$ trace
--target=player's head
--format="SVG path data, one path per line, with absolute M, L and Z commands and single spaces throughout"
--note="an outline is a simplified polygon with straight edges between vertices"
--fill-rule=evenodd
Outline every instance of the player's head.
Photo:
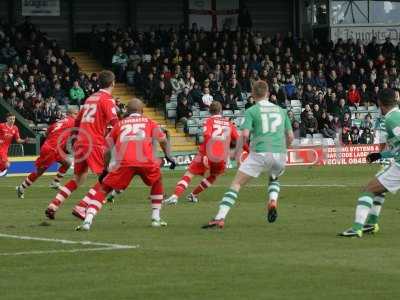
M 76 118 L 78 114 L 78 110 L 75 108 L 69 108 L 67 111 L 67 116 L 74 118 Z
M 15 121 L 16 118 L 14 114 L 10 113 L 7 113 L 6 116 L 6 121 L 8 125 L 14 125 Z
M 127 106 L 127 113 L 130 114 L 137 113 L 141 114 L 143 113 L 143 109 L 144 105 L 142 101 L 141 100 L 137 98 L 132 98 L 134 99 L 130 100 Z
M 261 80 L 257 80 L 253 85 L 252 91 L 252 95 L 254 99 L 256 102 L 262 100 L 263 100 L 269 97 L 269 90 L 268 85 L 265 81 Z
M 220 102 L 218 101 L 213 101 L 210 106 L 209 109 L 210 114 L 213 115 L 217 115 L 221 114 L 222 110 L 222 106 Z
M 384 88 L 386 89 L 381 90 L 378 95 L 378 104 L 381 109 L 382 113 L 384 115 L 394 107 L 398 105 L 397 104 L 394 90 L 389 88 Z
M 104 70 L 99 73 L 99 75 L 98 80 L 100 88 L 103 89 L 111 89 L 114 87 L 115 83 L 115 76 L 113 72 L 112 71 Z

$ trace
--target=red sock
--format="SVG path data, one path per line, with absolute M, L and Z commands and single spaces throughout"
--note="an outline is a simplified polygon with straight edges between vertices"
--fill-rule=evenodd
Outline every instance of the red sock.
M 197 195 L 201 193 L 203 191 L 209 187 L 215 182 L 217 176 L 211 175 L 208 177 L 203 179 L 199 184 L 194 190 L 192 193 L 195 195 Z
M 97 183 L 85 197 L 82 201 L 85 200 L 85 202 L 87 206 L 87 214 L 91 214 L 95 215 L 100 211 L 105 200 L 106 194 L 108 193 L 104 193 L 103 190 L 109 190 L 106 188 L 102 188 L 101 184 Z
M 181 180 L 176 185 L 174 194 L 178 196 L 178 197 L 182 195 L 190 183 L 191 182 L 191 178 L 188 176 L 183 176 Z
M 32 185 L 32 184 L 41 176 L 35 172 L 33 172 L 25 178 L 24 182 L 21 184 L 20 188 L 25 189 Z
M 90 200 L 93 199 L 93 198 L 97 193 L 98 192 L 102 190 L 102 184 L 98 182 L 97 182 L 94 187 L 91 188 L 83 199 L 79 201 L 79 202 L 76 206 L 80 207 L 85 208 L 89 207 Z
M 56 182 L 59 183 L 65 175 L 69 168 L 69 165 L 61 165 L 59 168 L 55 178 L 53 179 L 55 183 Z
M 160 218 L 160 212 L 162 204 L 164 191 L 163 185 L 161 179 L 152 185 L 150 199 L 151 197 L 152 215 L 152 219 L 157 220 L 161 219 Z
M 78 186 L 75 180 L 71 180 L 64 186 L 59 188 L 59 192 L 51 202 L 49 206 L 52 206 L 53 209 L 57 209 L 71 194 L 72 192 L 76 190 Z

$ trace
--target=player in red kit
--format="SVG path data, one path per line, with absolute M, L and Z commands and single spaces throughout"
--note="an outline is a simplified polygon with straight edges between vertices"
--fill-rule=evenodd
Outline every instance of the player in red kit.
M 153 149 L 153 142 L 158 141 L 168 161 L 175 164 L 170 157 L 169 143 L 164 133 L 155 122 L 143 115 L 143 103 L 138 99 L 132 99 L 128 105 L 128 110 L 129 116 L 119 122 L 112 130 L 107 138 L 110 150 L 113 150 L 113 159 L 110 164 L 107 174 L 93 187 L 89 191 L 84 198 L 89 204 L 83 224 L 76 229 L 81 230 L 89 230 L 95 216 L 100 210 L 105 200 L 106 195 L 113 190 L 125 190 L 129 185 L 135 175 L 140 176 L 145 184 L 151 187 L 150 197 L 152 206 L 152 227 L 158 227 L 165 226 L 168 224 L 160 219 L 160 212 L 164 193 L 159 159 L 156 158 Z
M 206 119 L 203 126 L 204 134 L 204 141 L 199 148 L 199 152 L 194 159 L 181 179 L 177 184 L 173 195 L 166 199 L 164 203 L 171 204 L 176 204 L 179 198 L 184 192 L 189 185 L 192 179 L 195 175 L 204 176 L 208 172 L 208 176 L 204 178 L 188 197 L 188 200 L 192 202 L 198 202 L 198 195 L 203 191 L 209 187 L 215 182 L 217 177 L 225 172 L 227 162 L 229 158 L 230 148 L 231 143 L 236 143 L 239 137 L 236 127 L 227 119 L 221 116 L 222 110 L 222 106 L 220 102 L 214 101 L 210 106 L 209 110 L 212 116 Z
M 118 121 L 115 103 L 111 94 L 115 84 L 115 75 L 110 71 L 102 71 L 99 75 L 99 82 L 101 89 L 89 97 L 81 108 L 75 122 L 75 127 L 79 129 L 73 148 L 74 152 L 74 178 L 59 188 L 59 192 L 51 202 L 45 212 L 46 216 L 54 220 L 56 212 L 61 205 L 78 187 L 84 183 L 87 177 L 89 168 L 95 174 L 100 175 L 104 167 L 104 153 L 106 145 L 105 135 L 108 125 L 114 126 Z M 73 208 L 73 214 L 80 218 L 84 218 L 88 204 L 86 201 L 81 201 Z
M 42 145 L 39 156 L 35 162 L 36 171 L 29 174 L 21 184 L 16 188 L 18 197 L 23 199 L 25 190 L 33 184 L 52 164 L 56 162 L 60 164 L 57 174 L 49 186 L 57 189 L 60 185 L 60 181 L 64 176 L 71 164 L 66 156 L 68 139 L 70 139 L 75 123 L 75 119 L 78 112 L 74 109 L 68 109 L 66 118 L 56 121 L 48 127 L 46 134 L 46 142 Z
M 6 116 L 6 123 L 0 123 L 0 173 L 5 174 L 10 165 L 8 158 L 8 153 L 9 147 L 14 139 L 17 143 L 23 143 L 26 141 L 20 138 L 19 131 L 18 127 L 14 125 L 15 123 L 15 116 L 9 113 Z

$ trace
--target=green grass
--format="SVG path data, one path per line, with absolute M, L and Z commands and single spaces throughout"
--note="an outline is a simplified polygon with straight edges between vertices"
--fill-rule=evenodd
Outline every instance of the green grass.
M 86 299 L 335 299 L 396 299 L 400 293 L 400 271 L 399 206 L 392 195 L 388 196 L 383 210 L 380 234 L 359 239 L 345 239 L 336 237 L 336 233 L 351 225 L 354 213 L 354 208 L 360 189 L 376 172 L 376 166 L 357 167 L 289 168 L 281 180 L 282 185 L 300 185 L 282 187 L 278 221 L 273 224 L 266 224 L 264 212 L 265 177 L 254 181 L 240 193 L 238 204 L 231 210 L 225 230 L 203 230 L 199 227 L 215 215 L 220 198 L 232 179 L 233 171 L 218 180 L 217 185 L 202 194 L 199 204 L 189 204 L 183 200 L 175 207 L 166 207 L 162 213 L 169 226 L 158 230 L 149 226 L 150 207 L 147 188 L 136 178 L 128 192 L 119 197 L 114 207 L 106 206 L 96 220 L 90 233 L 72 231 L 78 223 L 70 214 L 72 206 L 88 189 L 94 178 L 66 203 L 50 226 L 39 226 L 44 221 L 43 212 L 55 192 L 47 188 L 50 177 L 41 178 L 27 193 L 24 200 L 16 200 L 14 187 L 23 178 L 0 178 L 0 233 L 74 240 L 84 240 L 131 245 L 140 245 L 140 249 L 69 253 L 38 254 L 15 256 L 0 256 L 0 299 Z M 0 253 L 81 248 L 85 246 L 0 238 Z M 164 180 L 167 193 L 171 192 L 182 172 L 165 173 Z M 323 185 L 342 184 L 346 187 L 308 186 L 303 185 Z

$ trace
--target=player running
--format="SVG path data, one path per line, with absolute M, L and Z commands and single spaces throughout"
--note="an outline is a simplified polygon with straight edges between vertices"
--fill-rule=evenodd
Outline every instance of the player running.
M 173 195 L 168 198 L 164 203 L 171 204 L 177 204 L 179 198 L 184 192 L 195 175 L 204 177 L 205 173 L 209 173 L 207 177 L 203 179 L 200 183 L 187 198 L 190 202 L 198 202 L 198 195 L 213 184 L 219 175 L 222 175 L 225 171 L 229 154 L 230 144 L 237 141 L 239 136 L 236 127 L 227 119 L 221 116 L 222 110 L 221 102 L 213 101 L 210 106 L 209 111 L 212 116 L 206 119 L 203 126 L 204 136 L 204 141 L 199 148 L 199 152 L 194 159 L 181 179 L 177 184 Z
M 378 221 L 381 209 L 385 198 L 384 193 L 388 191 L 394 194 L 400 189 L 400 111 L 397 103 L 395 99 L 395 92 L 391 89 L 383 89 L 378 96 L 378 104 L 384 118 L 385 129 L 387 133 L 387 145 L 389 150 L 378 153 L 369 153 L 366 160 L 370 163 L 381 159 L 394 158 L 394 162 L 389 165 L 382 171 L 377 173 L 375 178 L 369 182 L 358 199 L 353 226 L 338 235 L 348 237 L 362 237 L 363 233 L 375 233 L 379 231 Z
M 286 160 L 287 146 L 290 146 L 294 138 L 290 121 L 285 110 L 278 106 L 268 101 L 269 94 L 267 82 L 259 80 L 253 86 L 252 94 L 257 104 L 246 110 L 244 123 L 241 127 L 245 145 L 251 134 L 250 147 L 250 154 L 240 166 L 230 188 L 224 195 L 220 203 L 219 210 L 215 218 L 202 227 L 207 228 L 216 227 L 223 228 L 226 216 L 237 200 L 240 188 L 248 182 L 253 177 L 257 178 L 263 170 L 268 172 L 269 178 L 267 208 L 267 220 L 271 223 L 275 221 L 277 217 L 277 204 L 280 187 L 278 177 L 284 172 Z
M 67 116 L 63 119 L 55 122 L 48 127 L 46 134 L 46 140 L 40 150 L 40 154 L 36 161 L 35 160 L 36 171 L 28 175 L 22 183 L 22 184 L 16 187 L 17 194 L 18 198 L 24 198 L 24 191 L 33 184 L 52 164 L 56 162 L 60 164 L 56 175 L 50 185 L 51 188 L 59 188 L 61 180 L 70 167 L 71 163 L 66 156 L 67 148 L 67 144 L 71 136 L 75 123 L 75 119 L 77 115 L 77 109 L 69 109 L 67 112 Z
M 2 176 L 6 174 L 8 169 L 10 165 L 8 158 L 8 152 L 10 144 L 14 139 L 18 144 L 25 143 L 25 140 L 20 138 L 19 130 L 15 123 L 15 115 L 10 113 L 6 113 L 6 123 L 0 123 L 0 175 Z
M 87 210 L 86 217 L 82 225 L 77 228 L 77 230 L 90 230 L 94 218 L 101 209 L 107 194 L 114 190 L 125 190 L 129 185 L 135 175 L 140 176 L 145 184 L 151 187 L 150 197 L 152 206 L 151 225 L 155 227 L 168 226 L 160 217 L 160 212 L 162 204 L 164 192 L 160 167 L 160 163 L 154 155 L 153 146 L 153 141 L 158 141 L 168 161 L 175 165 L 170 155 L 169 143 L 164 133 L 155 122 L 143 115 L 143 103 L 138 99 L 132 99 L 128 105 L 128 110 L 129 116 L 118 123 L 112 130 L 107 138 L 109 146 L 109 151 L 114 150 L 114 161 L 111 162 L 109 173 L 86 194 L 85 198 L 89 205 Z
M 95 174 L 100 175 L 104 168 L 104 153 L 106 146 L 105 136 L 108 125 L 114 126 L 118 121 L 115 103 L 111 94 L 115 84 L 115 75 L 110 71 L 102 71 L 99 75 L 99 84 L 101 89 L 89 97 L 81 108 L 75 122 L 75 127 L 79 127 L 78 134 L 74 146 L 74 178 L 66 183 L 65 186 L 59 188 L 59 192 L 51 202 L 45 212 L 46 216 L 53 220 L 57 211 L 62 204 L 78 187 L 84 183 L 87 177 L 89 168 Z M 73 215 L 84 220 L 88 204 L 85 199 L 77 204 L 72 211 Z

